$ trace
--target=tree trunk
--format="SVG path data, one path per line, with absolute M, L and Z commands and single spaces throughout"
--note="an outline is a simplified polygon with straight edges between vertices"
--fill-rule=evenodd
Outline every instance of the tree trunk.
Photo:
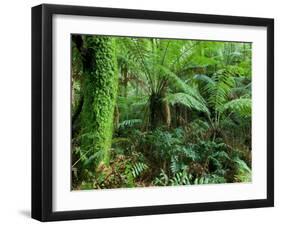
M 152 130 L 159 126 L 163 126 L 170 127 L 171 119 L 170 108 L 167 102 L 162 100 L 164 99 L 162 95 L 157 94 L 153 93 L 150 97 L 150 106 L 149 104 L 150 112 L 150 126 Z
M 77 34 L 72 38 L 81 54 L 83 63 L 83 77 L 82 90 L 84 98 L 83 108 L 81 114 L 81 131 L 83 135 L 81 141 L 81 146 L 86 152 L 91 149 L 89 157 L 97 153 L 99 157 L 97 164 L 102 163 L 108 165 L 110 158 L 110 152 L 113 129 L 114 108 L 115 108 L 117 92 L 118 82 L 117 65 L 115 51 L 115 43 L 112 38 L 104 37 L 100 37 L 84 36 L 83 38 Z M 97 167 L 95 166 L 92 163 L 91 167 Z
M 123 74 L 124 78 L 123 82 L 124 86 L 124 91 L 123 96 L 126 97 L 127 97 L 128 89 L 128 80 L 129 82 L 128 75 L 128 69 L 126 68 L 123 73 L 125 74 Z

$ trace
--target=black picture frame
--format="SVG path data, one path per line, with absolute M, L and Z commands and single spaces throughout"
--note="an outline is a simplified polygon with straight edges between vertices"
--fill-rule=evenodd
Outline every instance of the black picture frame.
M 274 19 L 230 16 L 196 14 L 169 12 L 151 11 L 124 9 L 75 6 L 57 5 L 43 4 L 32 8 L 32 218 L 42 221 L 71 220 L 76 219 L 115 217 L 127 216 L 189 212 L 199 211 L 222 210 L 248 208 L 267 207 L 274 206 Z M 267 28 L 267 198 L 265 199 L 202 203 L 186 204 L 177 204 L 154 206 L 103 209 L 83 210 L 79 210 L 56 212 L 52 210 L 52 102 L 53 95 L 52 94 L 53 81 L 52 76 L 52 18 L 54 14 L 70 15 L 93 16 L 103 17 L 137 19 L 206 23 L 232 25 L 261 26 Z

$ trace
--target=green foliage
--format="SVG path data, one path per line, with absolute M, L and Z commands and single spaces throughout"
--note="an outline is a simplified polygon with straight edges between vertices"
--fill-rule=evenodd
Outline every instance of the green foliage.
M 142 177 L 148 170 L 148 166 L 143 162 L 138 160 L 143 158 L 137 153 L 135 153 L 129 157 L 122 155 L 118 155 L 114 156 L 112 160 L 108 166 L 104 164 L 100 164 L 97 170 L 97 174 L 88 173 L 87 179 L 82 182 L 79 188 L 82 189 L 91 189 L 96 188 L 100 189 L 105 188 L 133 187 L 135 187 L 136 183 L 141 183 Z
M 145 163 L 141 162 L 139 162 L 135 163 L 132 167 L 132 174 L 134 178 L 136 178 L 142 174 L 148 167 Z
M 231 101 L 230 101 L 223 106 L 223 110 L 229 110 L 238 114 L 244 117 L 250 117 L 251 115 L 251 109 L 252 103 L 250 98 L 237 98 L 239 99 L 235 99 Z
M 113 37 L 105 36 L 73 35 L 72 40 L 72 167 L 72 188 L 77 190 L 82 189 L 101 189 L 158 186 L 183 186 L 224 183 L 251 182 L 251 117 L 252 113 L 251 92 L 251 52 L 252 48 L 250 43 L 225 42 L 147 38 Z
M 82 128 L 81 133 L 81 147 L 86 150 L 90 148 L 93 150 L 87 154 L 89 160 L 86 165 L 92 165 L 95 163 L 91 160 L 96 160 L 96 164 L 102 161 L 108 164 L 110 159 L 109 152 L 111 144 L 111 140 L 113 129 L 113 116 L 117 93 L 117 87 L 118 83 L 116 69 L 116 62 L 114 45 L 114 39 L 103 37 L 90 37 L 86 36 L 85 39 L 86 44 L 95 50 L 92 54 L 91 58 L 93 58 L 93 64 L 95 67 L 84 65 L 84 80 L 82 84 L 83 88 L 83 94 L 85 98 L 81 119 Z M 95 158 L 97 152 L 101 153 L 100 158 Z
M 162 169 L 159 177 L 156 177 L 154 181 L 154 185 L 162 186 L 166 186 L 170 185 L 174 186 L 183 185 L 188 185 L 192 184 L 190 182 L 191 176 L 186 173 L 186 171 L 176 173 L 172 178 L 169 178 Z
M 251 170 L 247 164 L 242 160 L 238 157 L 234 159 L 235 165 L 236 163 L 236 168 L 235 181 L 240 182 L 251 182 Z
M 216 110 L 216 111 L 220 111 L 222 107 L 227 101 L 228 95 L 233 87 L 234 87 L 235 81 L 230 72 L 226 70 L 220 70 L 216 72 L 212 78 L 213 82 L 209 82 L 206 86 L 204 91 L 208 94 L 207 103 L 208 101 L 209 106 Z
M 118 128 L 123 129 L 134 126 L 135 125 L 139 124 L 143 121 L 140 119 L 128 119 L 130 120 L 125 120 L 120 123 L 119 122 Z
M 176 94 L 171 94 L 167 95 L 166 99 L 168 102 L 168 103 L 172 105 L 177 104 L 181 104 L 189 108 L 190 109 L 195 109 L 199 111 L 208 112 L 208 110 L 205 105 L 206 104 L 202 103 L 199 101 L 194 97 L 185 93 L 174 93 Z

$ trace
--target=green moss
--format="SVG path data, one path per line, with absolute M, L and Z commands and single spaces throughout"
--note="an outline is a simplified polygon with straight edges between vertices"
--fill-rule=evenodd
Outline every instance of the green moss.
M 84 73 L 83 90 L 85 101 L 82 113 L 82 134 L 84 134 L 82 140 L 82 145 L 86 151 L 90 149 L 90 155 L 95 157 L 96 163 L 98 164 L 102 162 L 107 165 L 109 164 L 111 143 L 113 130 L 113 117 L 118 85 L 117 65 L 115 51 L 115 41 L 113 38 L 103 37 L 86 37 L 85 40 L 88 47 L 87 50 L 87 63 L 84 64 Z

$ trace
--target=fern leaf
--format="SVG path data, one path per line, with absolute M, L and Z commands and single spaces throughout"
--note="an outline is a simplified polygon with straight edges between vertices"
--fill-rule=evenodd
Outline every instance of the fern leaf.
M 132 174 L 134 178 L 136 178 L 140 176 L 147 168 L 148 170 L 148 167 L 145 163 L 139 162 L 135 164 L 134 164 L 132 168 Z
M 209 112 L 207 107 L 206 106 L 203 102 L 201 102 L 194 97 L 188 94 L 184 93 L 176 93 L 174 94 L 168 94 L 165 100 L 169 101 L 167 102 L 173 105 L 176 104 L 181 104 L 191 109 L 196 109 L 196 110 L 208 113 Z
M 121 129 L 125 128 L 132 127 L 136 125 L 141 123 L 143 121 L 140 119 L 128 119 L 130 120 L 125 120 L 120 123 L 119 122 L 118 128 L 123 128 Z
M 223 111 L 228 110 L 230 110 L 237 113 L 243 117 L 250 117 L 251 115 L 251 110 L 252 102 L 250 98 L 237 98 L 239 99 L 235 99 L 227 103 L 223 106 Z
M 215 110 L 219 111 L 223 105 L 227 102 L 227 98 L 231 90 L 234 86 L 235 85 L 235 81 L 231 74 L 229 73 L 225 70 L 219 70 L 208 83 L 206 77 L 205 80 L 207 83 L 204 90 L 209 97 L 207 100 L 208 104 L 214 108 Z
M 206 82 L 204 83 L 209 83 L 215 85 L 215 83 L 212 79 L 212 78 L 206 75 L 202 74 L 195 74 L 194 76 L 194 80 L 195 79 L 199 81 Z

